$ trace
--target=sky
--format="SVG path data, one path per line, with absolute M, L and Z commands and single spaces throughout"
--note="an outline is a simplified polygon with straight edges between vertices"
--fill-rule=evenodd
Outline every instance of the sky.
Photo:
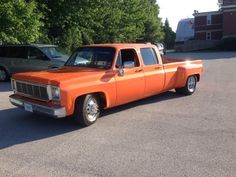
M 194 10 L 198 10 L 199 12 L 216 11 L 219 9 L 218 6 L 218 0 L 157 0 L 157 2 L 160 7 L 160 12 L 159 16 L 160 18 L 161 16 L 163 23 L 167 17 L 168 19 L 172 28 L 175 32 L 179 21 L 180 20 L 186 18 L 190 18 L 194 17 L 192 15 L 194 11 Z

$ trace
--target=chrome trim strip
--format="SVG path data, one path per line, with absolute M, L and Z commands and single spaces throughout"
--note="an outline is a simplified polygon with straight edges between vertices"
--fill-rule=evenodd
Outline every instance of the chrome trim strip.
M 15 80 L 16 82 L 20 82 L 21 83 L 33 85 L 37 86 L 41 86 L 45 87 L 49 85 L 47 84 L 42 84 L 31 82 L 23 81 L 19 80 Z
M 11 88 L 13 92 L 16 92 L 16 81 L 13 79 L 11 79 Z
M 52 100 L 52 95 L 51 86 L 49 85 L 47 85 L 47 86 L 46 90 L 47 88 L 48 99 L 51 100 Z

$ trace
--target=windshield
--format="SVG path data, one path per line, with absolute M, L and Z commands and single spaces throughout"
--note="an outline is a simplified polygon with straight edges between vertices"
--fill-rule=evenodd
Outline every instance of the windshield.
M 68 66 L 88 67 L 99 68 L 103 69 L 107 69 L 111 67 L 112 65 L 115 53 L 115 49 L 110 47 L 81 47 L 72 55 L 65 65 Z
M 40 49 L 47 55 L 52 58 L 65 58 L 66 55 L 61 53 L 62 52 L 60 52 L 54 47 L 41 47 Z

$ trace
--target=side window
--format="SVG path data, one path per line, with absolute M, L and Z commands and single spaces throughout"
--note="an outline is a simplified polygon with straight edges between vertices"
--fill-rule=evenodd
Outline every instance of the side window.
M 116 63 L 116 68 L 119 68 L 120 66 L 124 66 L 125 63 L 129 62 L 130 64 L 133 63 L 134 65 L 134 67 L 139 67 L 140 65 L 136 51 L 133 49 L 123 49 L 119 52 Z
M 5 57 L 5 47 L 0 47 L 0 57 Z
M 207 15 L 207 25 L 211 25 L 212 23 L 212 16 L 211 15 Z
M 211 32 L 207 32 L 206 35 L 206 40 L 211 40 Z
M 22 58 L 26 59 L 27 57 L 27 51 L 26 47 L 5 47 L 3 52 L 5 56 L 5 57 L 12 58 Z
M 28 54 L 29 54 L 28 58 L 32 60 L 49 60 L 45 54 L 43 52 L 36 48 L 32 47 L 30 47 L 29 50 Z
M 7 57 L 5 58 L 9 57 L 8 54 L 10 54 L 10 48 L 8 47 L 1 47 L 0 52 L 0 57 Z
M 154 49 L 150 48 L 142 48 L 140 49 L 142 58 L 145 65 L 153 65 L 158 64 L 158 60 L 155 52 Z

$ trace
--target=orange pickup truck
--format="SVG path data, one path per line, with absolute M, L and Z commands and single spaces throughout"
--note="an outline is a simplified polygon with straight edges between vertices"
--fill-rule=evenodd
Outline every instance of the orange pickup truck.
M 62 68 L 38 72 L 34 72 L 20 73 L 13 75 L 11 82 L 14 94 L 10 96 L 10 102 L 14 105 L 21 107 L 30 112 L 36 112 L 46 114 L 57 118 L 68 117 L 72 117 L 78 122 L 86 126 L 93 124 L 99 116 L 101 110 L 117 106 L 174 89 L 179 93 L 186 95 L 190 95 L 195 92 L 197 83 L 201 79 L 203 65 L 201 60 L 189 61 L 178 59 L 162 59 L 156 46 L 149 44 L 100 44 L 81 47 L 75 51 Z

